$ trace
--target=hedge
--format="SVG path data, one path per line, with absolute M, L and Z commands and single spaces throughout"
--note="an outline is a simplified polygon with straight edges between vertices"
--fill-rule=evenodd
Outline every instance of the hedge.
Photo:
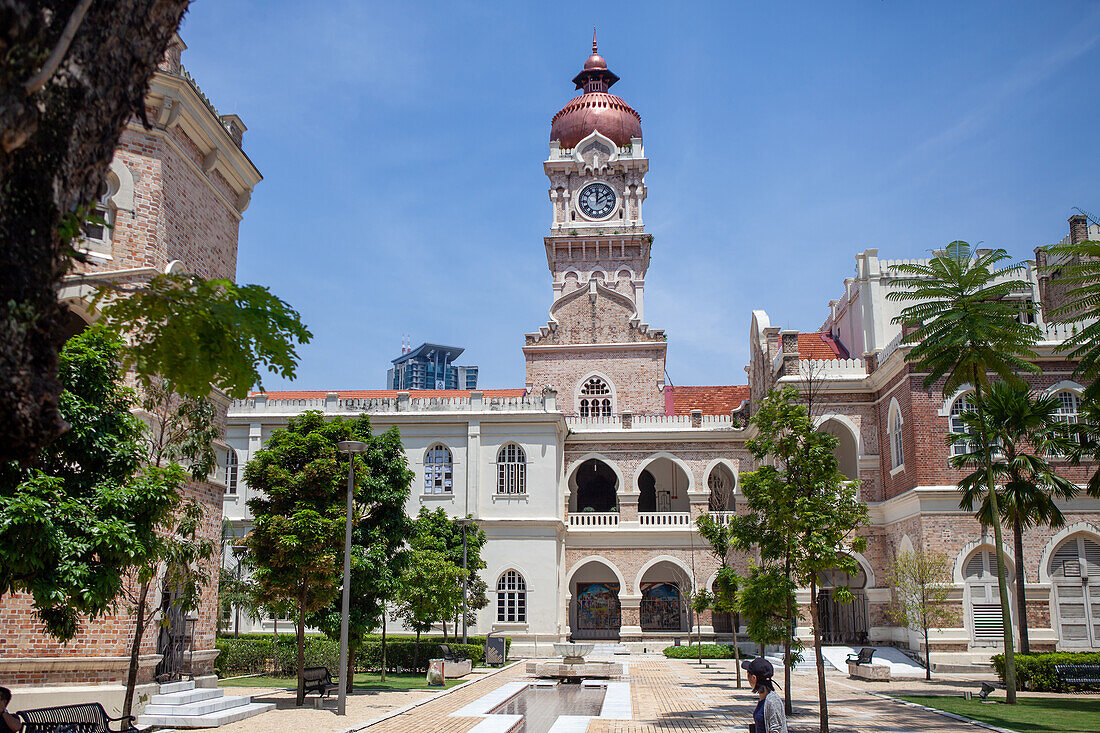
M 1024 655 L 1015 654 L 1017 688 L 1026 690 L 1049 692 L 1065 691 L 1058 681 L 1054 669 L 1055 664 L 1100 664 L 1100 652 L 1054 652 Z M 997 654 L 991 658 L 994 669 L 1000 680 L 1004 683 L 1004 654 Z
M 221 638 L 216 641 L 219 654 L 215 661 L 215 670 L 220 675 L 265 673 L 286 676 L 295 674 L 297 657 L 296 638 L 292 635 L 281 635 L 277 641 L 269 634 L 249 634 L 234 638 Z M 441 637 L 423 637 L 420 643 L 419 658 L 416 659 L 416 637 L 393 637 L 387 636 L 386 653 L 387 671 L 426 672 L 428 659 L 442 657 Z M 339 664 L 339 643 L 324 636 L 310 635 L 305 638 L 305 666 L 326 666 L 336 677 Z M 356 656 L 356 669 L 360 671 L 378 671 L 381 667 L 381 636 L 367 635 L 364 645 Z M 468 637 L 470 644 L 447 642 L 453 655 L 469 657 L 475 665 L 484 661 L 484 637 Z M 510 639 L 505 638 L 506 648 L 510 646 Z
M 735 658 L 733 646 L 721 644 L 703 644 L 702 649 L 702 658 L 709 659 L 730 659 Z M 664 649 L 663 653 L 667 658 L 684 659 L 698 659 L 700 654 L 699 645 L 688 645 L 686 646 L 671 646 Z

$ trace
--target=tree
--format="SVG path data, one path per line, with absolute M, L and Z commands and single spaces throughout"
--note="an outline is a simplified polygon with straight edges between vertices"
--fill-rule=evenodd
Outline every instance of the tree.
M 463 529 L 456 519 L 451 519 L 441 507 L 431 511 L 422 506 L 415 521 L 411 544 L 414 549 L 429 549 L 440 552 L 450 562 L 459 568 L 463 567 Z M 487 586 L 477 573 L 487 566 L 480 554 L 486 541 L 485 532 L 475 525 L 466 528 L 466 560 L 468 593 L 467 604 L 469 617 L 466 623 L 474 623 L 474 612 L 488 605 Z M 458 619 L 462 607 L 460 594 L 457 604 L 450 614 L 436 620 L 443 623 L 444 636 L 446 637 L 446 620 L 455 619 L 455 632 L 458 633 Z
M 0 461 L 28 461 L 66 429 L 59 410 L 58 351 L 64 335 L 65 306 L 57 301 L 61 281 L 83 257 L 73 247 L 105 183 L 106 172 L 125 126 L 134 116 L 147 126 L 145 98 L 149 84 L 188 5 L 188 0 L 33 0 L 9 0 L 0 7 L 0 109 L 0 241 L 0 334 L 0 415 Z M 132 337 L 132 347 L 123 347 L 139 376 L 162 375 L 184 393 L 201 398 L 214 385 L 239 398 L 257 382 L 261 365 L 291 377 L 297 360 L 291 341 L 308 342 L 310 335 L 291 308 L 259 286 L 237 286 L 226 280 L 203 281 L 193 276 L 161 275 L 142 285 L 117 287 L 102 279 L 102 273 L 93 276 L 102 292 L 125 291 L 131 299 L 114 299 L 103 306 L 111 327 Z
M 719 568 L 715 581 L 715 591 L 712 595 L 705 588 L 700 594 L 706 601 L 696 612 L 710 609 L 715 613 L 735 614 L 737 610 L 737 589 L 740 578 L 729 564 L 729 557 L 734 540 L 730 526 L 716 519 L 709 513 L 702 513 L 696 520 L 696 525 L 700 534 L 710 547 L 712 553 L 719 562 Z M 733 626 L 735 659 L 737 664 L 736 683 L 739 689 L 741 686 L 740 659 L 738 642 L 739 622 L 734 620 Z
M 1030 290 L 1030 283 L 1017 278 L 1021 265 L 1000 266 L 1010 257 L 1002 248 L 973 253 L 968 243 L 955 240 L 926 264 L 903 264 L 894 266 L 901 275 L 887 299 L 911 303 L 893 320 L 907 330 L 901 342 L 912 347 L 905 359 L 927 373 L 923 381 L 926 390 L 942 379 L 945 398 L 966 385 L 972 385 L 979 427 L 977 450 L 985 465 L 998 571 L 998 580 L 1003 618 L 1011 619 L 1002 545 L 1001 514 L 993 484 L 993 442 L 984 427 L 985 400 L 991 371 L 1006 382 L 1019 383 L 1019 373 L 1037 373 L 1038 367 L 1027 359 L 1036 357 L 1033 347 L 1040 335 L 1037 326 L 1021 322 L 1021 312 L 1034 314 L 1035 304 L 1009 297 Z M 1011 624 L 1004 623 L 1006 703 L 1016 702 L 1015 665 Z
M 926 662 L 926 679 L 931 680 L 929 628 L 940 628 L 957 623 L 958 612 L 947 604 L 952 587 L 949 558 L 943 553 L 927 551 L 918 553 L 904 552 L 898 556 L 887 573 L 887 585 L 893 588 L 894 598 L 888 612 L 895 621 L 909 628 L 923 632 Z
M 743 549 L 757 545 L 763 562 L 783 568 L 784 576 L 810 589 L 810 612 L 818 674 L 819 707 L 822 733 L 828 732 L 828 712 L 817 593 L 819 573 L 833 569 L 849 573 L 858 572 L 858 564 L 850 552 L 863 550 L 867 541 L 853 533 L 867 523 L 867 506 L 858 500 L 855 485 L 840 474 L 834 451 L 838 440 L 834 436 L 817 432 L 806 406 L 799 403 L 799 392 L 790 386 L 782 391 L 772 391 L 762 402 L 752 419 L 758 434 L 746 443 L 759 468 L 741 478 L 749 513 L 734 519 L 732 537 Z M 790 641 L 785 643 L 785 664 L 789 689 Z M 839 600 L 851 595 L 842 587 L 836 591 Z M 793 603 L 787 615 L 793 628 Z
M 155 563 L 160 542 L 158 532 L 171 520 L 185 476 L 179 466 L 143 466 L 145 425 L 131 410 L 136 407 L 134 391 L 124 386 L 117 338 L 95 327 L 73 338 L 64 346 L 60 361 L 60 412 L 71 427 L 38 455 L 34 468 L 12 463 L 0 464 L 0 594 L 23 591 L 33 595 L 35 610 L 47 633 L 66 643 L 79 632 L 79 616 L 96 619 L 114 609 L 125 586 L 129 570 Z
M 254 518 L 254 527 L 245 540 L 255 570 L 253 576 L 257 602 L 277 609 L 280 604 L 292 604 L 297 618 L 297 706 L 304 703 L 304 638 L 307 617 L 331 603 L 338 593 L 339 574 L 336 568 L 342 561 L 345 515 L 347 467 L 340 462 L 336 443 L 345 440 L 371 441 L 371 425 L 365 414 L 351 420 L 339 418 L 327 421 L 320 411 L 308 411 L 290 419 L 286 428 L 274 432 L 266 445 L 245 466 L 245 478 L 249 486 L 260 494 L 247 502 Z M 361 479 L 356 485 L 354 520 L 358 525 L 368 508 L 361 503 L 367 482 Z M 367 465 L 363 456 L 354 456 L 356 476 L 366 477 Z
M 461 601 L 461 581 L 463 574 L 462 567 L 450 561 L 444 551 L 428 547 L 421 547 L 410 550 L 408 566 L 401 579 L 396 615 L 404 620 L 405 624 L 416 632 L 414 667 L 419 667 L 420 637 L 422 632 L 429 631 L 436 622 L 450 618 Z
M 1100 400 L 1100 241 L 1086 241 L 1075 243 L 1068 241 L 1045 248 L 1060 262 L 1054 266 L 1062 270 L 1061 276 L 1055 276 L 1053 283 L 1071 286 L 1066 302 L 1048 314 L 1049 319 L 1070 318 L 1081 319 L 1082 323 L 1059 348 L 1078 363 L 1075 373 L 1090 383 L 1086 391 L 1086 398 L 1092 401 Z M 1093 225 L 1098 223 L 1095 218 L 1085 215 Z
M 739 614 L 746 618 L 746 633 L 752 641 L 760 645 L 763 654 L 763 646 L 785 644 L 791 640 L 791 609 L 795 607 L 795 584 L 781 566 L 754 565 L 742 582 L 736 597 L 736 607 Z M 795 638 L 790 657 L 792 662 L 801 658 L 801 642 Z
M 982 455 L 971 451 L 952 456 L 951 465 L 956 468 L 973 470 L 958 483 L 963 493 L 959 506 L 968 511 L 977 511 L 977 518 L 987 528 L 992 522 L 993 503 L 989 501 L 988 485 L 997 484 L 996 504 L 1002 518 L 1009 523 L 1013 531 L 1017 612 L 1021 653 L 1030 654 L 1027 620 L 1023 540 L 1023 530 L 1043 523 L 1055 529 L 1065 525 L 1065 519 L 1054 499 L 1070 500 L 1079 494 L 1078 486 L 1057 474 L 1047 458 L 1053 455 L 1066 455 L 1076 447 L 1076 442 L 1057 416 L 1061 400 L 1055 395 L 1032 395 L 1026 383 L 998 382 L 991 383 L 985 415 L 988 422 L 985 432 L 996 447 L 993 457 L 991 482 Z M 948 435 L 949 444 L 968 448 L 978 444 L 981 428 L 977 412 L 965 411 L 962 416 L 965 432 Z
M 413 526 L 404 509 L 414 474 L 409 467 L 397 426 L 380 435 L 372 435 L 362 456 L 368 473 L 356 477 L 360 486 L 356 494 L 356 502 L 370 510 L 362 512 L 353 530 L 351 593 L 349 600 L 349 644 L 348 669 L 340 673 L 348 691 L 352 690 L 356 655 L 361 650 L 364 635 L 383 624 L 383 603 L 392 598 L 394 592 L 393 575 L 400 572 L 405 562 L 404 542 Z M 341 618 L 341 597 L 337 596 L 332 603 L 310 617 L 309 622 L 334 639 L 339 639 Z M 342 573 L 342 560 L 337 572 Z

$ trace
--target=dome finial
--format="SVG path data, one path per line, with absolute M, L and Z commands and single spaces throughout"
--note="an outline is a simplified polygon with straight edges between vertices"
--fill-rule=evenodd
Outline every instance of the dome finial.
M 592 51 L 594 55 L 598 53 L 597 43 L 596 36 L 596 27 L 594 24 L 593 29 L 593 34 Z

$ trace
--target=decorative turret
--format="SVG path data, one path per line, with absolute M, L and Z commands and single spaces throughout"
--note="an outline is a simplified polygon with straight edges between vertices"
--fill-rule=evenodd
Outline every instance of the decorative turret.
M 608 89 L 618 81 L 619 77 L 609 70 L 603 57 L 599 55 L 594 32 L 591 56 L 587 59 L 582 70 L 573 79 L 576 89 L 583 90 L 582 94 L 574 98 L 553 117 L 550 140 L 559 142 L 562 149 L 570 149 L 594 131 L 598 131 L 621 147 L 630 146 L 632 138 L 641 138 L 640 115 L 621 98 L 608 93 Z

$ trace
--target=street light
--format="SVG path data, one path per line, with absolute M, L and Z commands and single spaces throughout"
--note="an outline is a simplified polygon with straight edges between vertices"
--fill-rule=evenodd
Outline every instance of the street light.
M 349 625 L 351 578 L 351 555 L 352 515 L 354 480 L 354 455 L 364 453 L 367 447 L 365 443 L 360 441 L 341 441 L 336 444 L 339 451 L 348 454 L 349 464 L 346 504 L 346 520 L 344 550 L 343 581 L 340 634 L 340 669 L 339 673 L 340 683 L 338 696 L 337 715 L 346 715 L 346 699 L 348 667 Z
M 462 642 L 464 646 L 468 643 L 467 626 L 468 581 L 466 531 L 467 527 L 475 524 L 474 520 L 470 518 L 461 518 L 456 521 L 462 528 L 463 558 L 463 591 L 462 614 Z

